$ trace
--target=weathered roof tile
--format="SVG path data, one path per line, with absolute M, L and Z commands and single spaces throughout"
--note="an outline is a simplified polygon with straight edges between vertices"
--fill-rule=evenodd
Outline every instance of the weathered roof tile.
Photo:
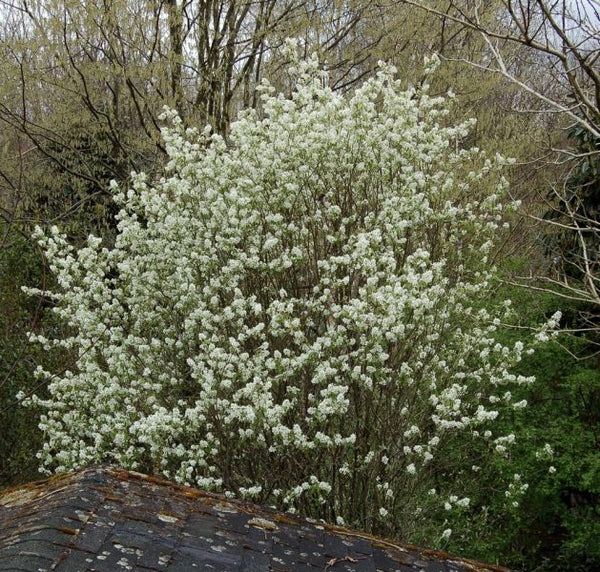
M 43 572 L 172 572 L 198 570 L 237 572 L 298 572 L 319 570 L 323 572 L 386 572 L 394 570 L 402 572 L 499 572 L 505 569 L 399 544 L 335 526 L 318 523 L 279 513 L 269 508 L 234 501 L 168 482 L 162 479 L 109 467 L 98 467 L 61 475 L 0 493 L 0 570 Z

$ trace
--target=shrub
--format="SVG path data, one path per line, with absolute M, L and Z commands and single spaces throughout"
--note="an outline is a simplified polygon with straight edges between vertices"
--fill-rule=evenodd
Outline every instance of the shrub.
M 36 338 L 48 348 L 63 347 L 79 351 L 78 367 L 50 379 L 48 399 L 38 399 L 46 442 L 40 454 L 43 469 L 57 471 L 104 461 L 164 475 L 178 481 L 389 534 L 409 535 L 431 499 L 468 510 L 469 494 L 460 481 L 444 483 L 433 497 L 427 493 L 435 477 L 438 447 L 456 432 L 469 432 L 495 455 L 510 447 L 510 437 L 485 432 L 497 416 L 496 401 L 511 402 L 505 387 L 532 381 L 509 371 L 525 350 L 522 342 L 507 346 L 495 342 L 494 335 L 508 308 L 480 309 L 496 275 L 488 257 L 502 226 L 504 181 L 499 173 L 503 160 L 488 160 L 480 150 L 460 148 L 470 124 L 444 126 L 443 98 L 431 97 L 426 86 L 401 90 L 392 68 L 385 68 L 349 97 L 331 91 L 314 61 L 297 63 L 295 90 L 289 99 L 264 87 L 262 115 L 249 110 L 232 126 L 229 140 L 185 129 L 176 115 L 166 113 L 172 124 L 163 134 L 170 158 L 164 178 L 151 184 L 143 174 L 135 175 L 130 189 L 114 191 L 121 208 L 115 245 L 109 249 L 91 235 L 86 247 L 76 251 L 56 229 L 38 235 L 61 288 L 53 294 L 58 314 L 72 330 L 72 336 L 55 340 Z M 37 376 L 52 375 L 39 367 Z

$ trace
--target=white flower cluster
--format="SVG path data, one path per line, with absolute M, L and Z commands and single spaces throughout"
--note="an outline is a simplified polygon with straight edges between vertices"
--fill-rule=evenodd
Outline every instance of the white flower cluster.
M 450 495 L 448 499 L 444 504 L 444 508 L 447 510 L 451 510 L 456 507 L 461 508 L 465 508 L 469 507 L 470 503 L 470 498 L 466 497 L 460 499 L 455 495 Z
M 505 496 L 507 500 L 513 508 L 517 508 L 520 504 L 520 500 L 525 494 L 529 487 L 529 484 L 522 482 L 522 478 L 520 474 L 515 473 L 513 476 L 513 481 L 509 484 L 507 489 L 505 492 Z
M 115 200 L 121 205 L 116 241 L 110 249 L 91 236 L 86 247 L 76 252 L 56 229 L 36 233 L 61 287 L 53 296 L 57 312 L 73 335 L 58 340 L 38 339 L 49 349 L 66 346 L 78 354 L 76 368 L 53 376 L 49 371 L 48 399 L 33 398 L 43 409 L 40 425 L 46 437 L 40 456 L 44 469 L 57 471 L 107 461 L 131 468 L 159 472 L 180 482 L 243 496 L 351 524 L 379 517 L 397 528 L 420 501 L 413 492 L 418 482 L 426 496 L 437 448 L 446 435 L 465 429 L 475 435 L 498 417 L 493 396 L 507 387 L 532 381 L 509 372 L 525 350 L 522 342 L 506 348 L 494 339 L 500 317 L 479 307 L 495 278 L 488 257 L 503 220 L 502 199 L 506 184 L 498 172 L 504 160 L 487 160 L 480 151 L 460 147 L 471 122 L 447 127 L 442 99 L 429 96 L 427 86 L 402 91 L 394 69 L 385 66 L 350 97 L 329 90 L 314 61 L 297 64 L 297 87 L 290 98 L 275 94 L 265 85 L 261 113 L 247 111 L 233 126 L 227 143 L 218 136 L 183 129 L 181 120 L 168 111 L 171 127 L 162 131 L 169 158 L 164 178 L 151 184 L 143 174 L 134 175 L 130 189 L 115 189 Z M 468 508 L 469 498 L 453 497 L 452 505 Z M 510 446 L 510 437 L 499 437 L 496 448 Z
M 545 443 L 543 447 L 535 452 L 535 458 L 542 461 L 553 461 L 555 457 L 555 452 L 553 448 L 549 443 Z M 548 473 L 552 474 L 556 473 L 557 469 L 554 465 L 548 465 Z
M 542 448 L 535 452 L 536 459 L 545 460 L 552 460 L 554 457 L 554 450 L 549 443 L 545 443 Z

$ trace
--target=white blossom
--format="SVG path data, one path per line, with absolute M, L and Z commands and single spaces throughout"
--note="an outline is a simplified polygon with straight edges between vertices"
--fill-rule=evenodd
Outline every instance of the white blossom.
M 350 96 L 328 88 L 315 60 L 294 63 L 296 90 L 286 98 L 263 85 L 261 111 L 246 111 L 232 124 L 227 143 L 209 130 L 187 132 L 177 114 L 166 110 L 163 140 L 169 156 L 163 177 L 152 182 L 143 174 L 134 174 L 128 189 L 110 185 L 120 209 L 114 245 L 93 237 L 77 251 L 56 228 L 35 231 L 35 239 L 44 249 L 59 288 L 50 295 L 65 326 L 62 339 L 29 336 L 49 351 L 63 347 L 79 357 L 72 369 L 62 372 L 36 371 L 36 377 L 48 380 L 47 397 L 33 396 L 27 401 L 41 407 L 40 426 L 47 437 L 38 457 L 47 473 L 106 461 L 138 470 L 157 471 L 179 482 L 272 503 L 289 511 L 318 511 L 330 499 L 341 522 L 352 520 L 348 501 L 354 489 L 373 499 L 380 484 L 382 497 L 404 499 L 392 516 L 381 506 L 379 513 L 392 528 L 409 519 L 421 501 L 413 492 L 418 463 L 427 464 L 423 480 L 437 474 L 435 450 L 451 434 L 462 431 L 476 439 L 490 439 L 501 410 L 488 408 L 493 394 L 512 405 L 511 388 L 533 381 L 511 372 L 531 344 L 501 345 L 494 336 L 510 307 L 508 300 L 499 311 L 479 309 L 495 284 L 496 272 L 483 256 L 493 250 L 500 231 L 506 183 L 499 172 L 504 161 L 487 158 L 481 150 L 462 148 L 472 122 L 448 126 L 442 98 L 431 97 L 426 86 L 402 90 L 392 68 L 384 66 Z M 442 501 L 461 484 L 451 481 L 431 501 L 468 507 L 469 498 Z M 505 436 L 491 443 L 502 453 L 515 440 Z M 559 317 L 555 317 L 540 330 L 539 339 L 549 336 Z

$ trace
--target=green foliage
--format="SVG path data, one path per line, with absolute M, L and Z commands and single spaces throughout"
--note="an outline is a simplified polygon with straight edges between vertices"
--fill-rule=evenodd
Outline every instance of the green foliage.
M 41 311 L 38 301 L 21 292 L 21 284 L 39 284 L 43 272 L 39 254 L 27 238 L 1 224 L 3 243 L 0 253 L 0 345 L 2 349 L 0 353 L 0 487 L 35 478 L 38 462 L 35 456 L 41 442 L 41 436 L 35 417 L 28 411 L 17 405 L 17 392 L 35 389 L 31 374 L 35 365 L 41 358 L 39 349 L 27 343 L 27 332 L 33 323 L 40 325 Z
M 585 337 L 564 334 L 521 361 L 519 373 L 536 376 L 536 384 L 519 388 L 515 399 L 527 399 L 528 407 L 520 411 L 502 411 L 501 431 L 518 435 L 509 456 L 495 455 L 482 467 L 472 485 L 472 504 L 467 511 L 437 514 L 454 532 L 445 547 L 452 552 L 468 555 L 487 562 L 498 562 L 515 570 L 566 571 L 592 570 L 600 566 L 600 512 L 600 372 L 598 358 L 593 356 L 596 347 Z M 537 323 L 564 302 L 547 295 L 513 289 L 510 293 L 523 326 Z M 486 452 L 476 440 L 466 441 L 458 437 L 445 451 L 448 471 L 439 478 L 466 478 L 454 471 L 457 456 L 467 457 L 478 466 Z M 502 484 L 508 476 L 517 474 L 521 484 L 508 491 Z M 504 344 L 518 338 L 520 332 L 503 331 L 500 336 Z M 519 504 L 511 511 L 501 510 L 507 502 Z M 427 530 L 419 541 L 431 543 Z M 526 490 L 520 490 L 526 482 Z
M 530 395 L 530 410 L 527 418 L 519 421 L 527 440 L 521 444 L 525 459 L 532 448 L 547 440 L 555 451 L 552 463 L 557 472 L 551 473 L 537 463 L 526 468 L 532 475 L 530 495 L 526 498 L 522 531 L 531 550 L 522 557 L 530 566 L 541 557 L 547 557 L 549 563 L 565 559 L 575 567 L 583 563 L 593 561 L 600 566 L 600 544 L 596 541 L 600 536 L 600 446 L 600 407 L 600 374 L 596 358 L 578 363 L 568 352 L 585 352 L 587 344 L 585 340 L 564 337 L 561 344 L 541 350 L 527 367 L 537 372 L 538 382 Z M 556 570 L 568 570 L 562 563 Z

